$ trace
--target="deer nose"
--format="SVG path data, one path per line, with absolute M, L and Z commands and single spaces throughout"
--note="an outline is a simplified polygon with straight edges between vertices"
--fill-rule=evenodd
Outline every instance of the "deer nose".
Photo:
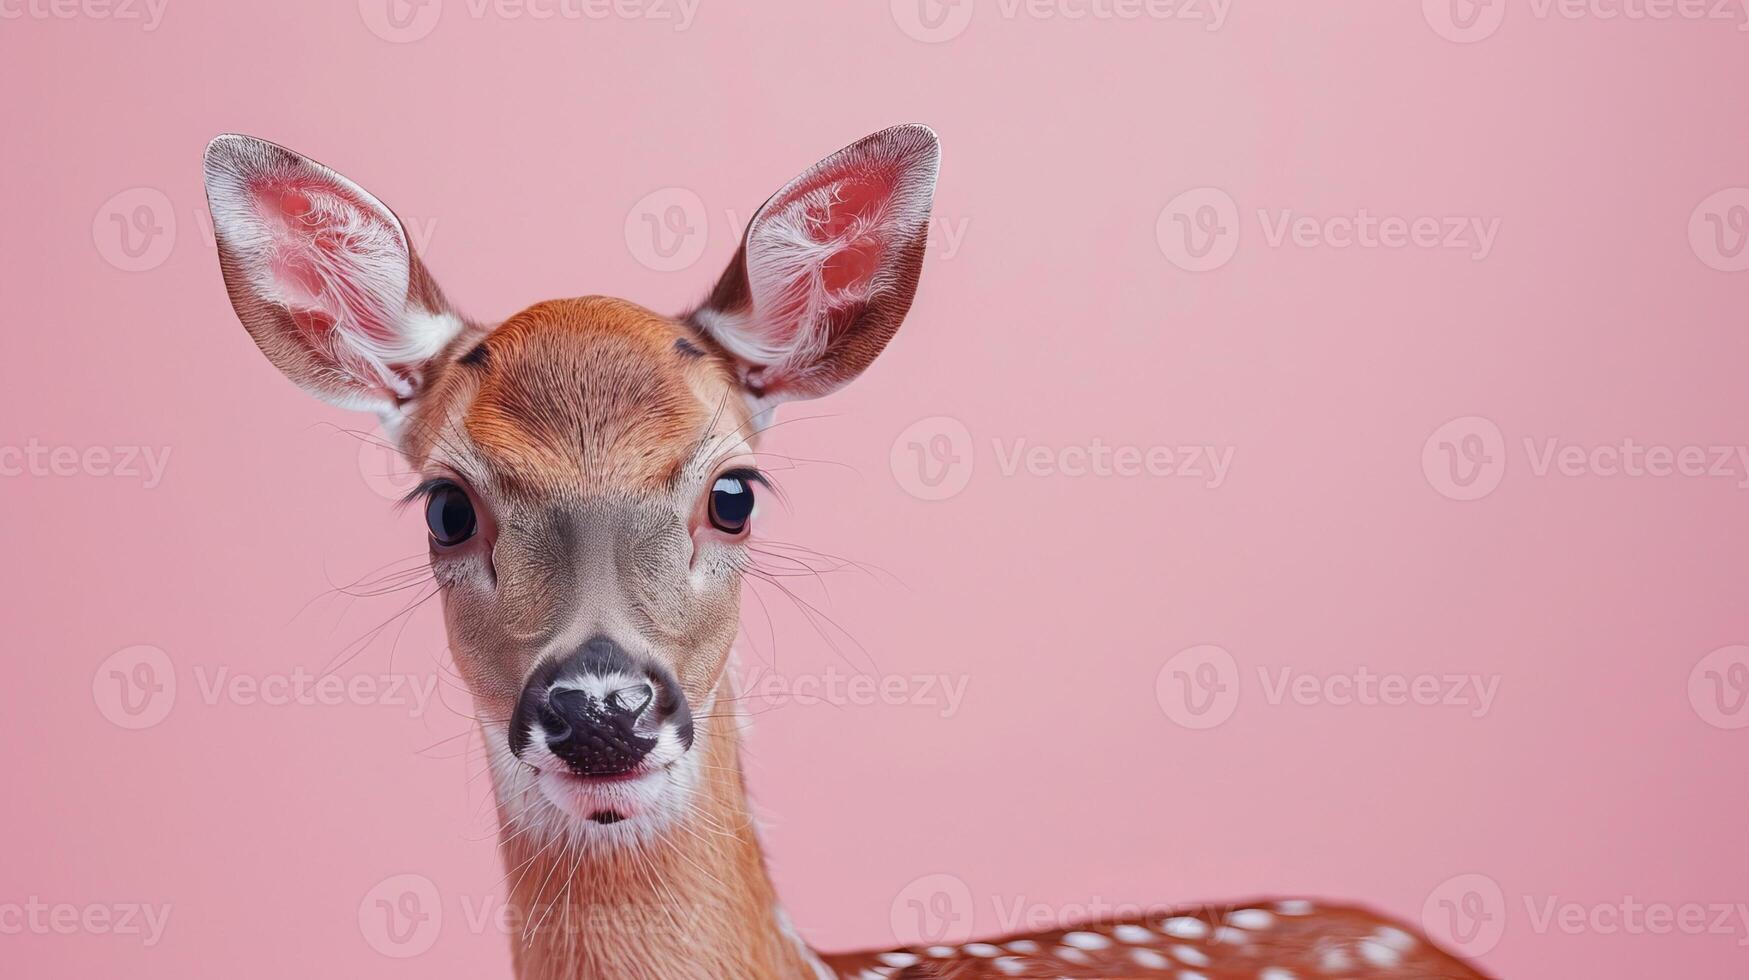
M 654 686 L 647 681 L 641 681 L 606 692 L 554 686 L 539 717 L 548 748 L 580 775 L 599 777 L 622 775 L 633 771 L 657 743 L 654 733 L 639 733 L 638 723 L 655 699 Z
M 631 654 L 609 639 L 597 635 L 571 654 L 546 661 L 527 681 L 511 721 L 509 736 L 511 752 L 522 759 L 534 743 L 544 748 L 574 775 L 603 778 L 634 774 L 655 753 L 670 762 L 674 751 L 690 749 L 693 725 L 685 697 L 671 671 L 657 662 Z

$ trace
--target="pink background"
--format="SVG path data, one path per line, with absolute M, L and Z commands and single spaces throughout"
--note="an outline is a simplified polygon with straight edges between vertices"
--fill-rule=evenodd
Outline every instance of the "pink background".
M 714 280 L 747 213 L 796 171 L 855 137 L 901 120 L 931 123 L 945 146 L 934 240 L 915 311 L 886 356 L 850 391 L 792 411 L 767 448 L 798 458 L 760 533 L 868 565 L 785 581 L 855 638 L 830 644 L 767 585 L 746 598 L 746 666 L 788 686 L 833 674 L 893 679 L 900 698 L 771 699 L 758 708 L 747 758 L 775 878 L 799 928 L 827 949 L 905 941 L 915 898 L 954 929 L 984 933 L 1123 906 L 1287 893 L 1352 898 L 1472 941 L 1483 965 L 1506 976 L 1741 977 L 1749 965 L 1749 921 L 1659 935 L 1610 920 L 1610 908 L 1749 904 L 1741 673 L 1749 638 L 1744 463 L 1720 477 L 1537 469 L 1543 446 L 1733 447 L 1746 443 L 1749 283 L 1729 220 L 1749 198 L 1749 38 L 1738 21 L 1569 17 L 1522 5 L 1466 34 L 1429 4 L 1233 3 L 1222 22 L 1007 14 L 1001 0 L 962 0 L 933 35 L 908 4 L 702 4 L 688 25 L 637 16 L 544 19 L 445 0 L 397 37 L 378 3 L 248 4 L 170 0 L 155 28 L 94 3 L 60 18 L 40 4 L 0 23 L 6 349 L 0 368 L 0 445 L 145 448 L 171 453 L 157 485 L 97 460 L 0 476 L 7 505 L 0 956 L 11 976 L 505 977 L 508 938 L 474 919 L 502 893 L 486 781 L 433 602 L 375 635 L 419 590 L 346 601 L 328 590 L 423 553 L 419 517 L 392 514 L 369 420 L 316 405 L 275 374 L 231 315 L 204 220 L 199 151 L 214 133 L 235 129 L 285 143 L 339 168 L 399 209 L 451 297 L 474 315 L 498 318 L 542 297 L 604 292 L 677 311 Z M 1013 441 L 1050 447 L 1210 445 L 1233 453 L 1226 480 L 1003 471 Z M 1492 251 L 1271 243 L 1278 216 L 1497 219 Z M 1282 667 L 1317 679 L 1477 675 L 1499 686 L 1492 703 L 1379 705 L 1270 697 Z M 422 714 L 388 695 L 282 705 L 210 687 L 223 670 L 255 683 L 321 669 L 355 650 L 337 675 L 437 685 L 442 701 Z M 1235 203 L 1236 252 L 1216 269 L 1182 269 L 1169 201 L 1210 186 Z M 170 908 L 158 942 L 97 926 L 17 927 L 31 899 L 78 909 Z M 1186 714 L 1168 660 L 1200 644 L 1225 650 L 1224 722 Z M 412 898 L 442 923 L 407 946 L 386 937 L 374 899 L 424 879 Z M 650 252 L 640 210 L 677 203 L 695 230 L 676 270 Z M 115 677 L 143 644 L 177 686 L 132 716 Z M 908 447 L 954 441 L 956 495 L 933 501 Z M 1493 459 L 1498 486 L 1452 483 L 1438 430 Z M 1442 899 L 1482 913 L 1482 929 L 1444 917 Z M 955 709 L 918 674 L 965 684 Z M 1546 922 L 1550 906 L 1579 908 L 1577 929 Z

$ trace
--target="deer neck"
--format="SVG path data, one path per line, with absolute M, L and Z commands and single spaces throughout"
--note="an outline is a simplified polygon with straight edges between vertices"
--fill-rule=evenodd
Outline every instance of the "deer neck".
M 791 932 L 777 902 L 750 815 L 740 764 L 738 735 L 732 720 L 700 720 L 696 752 L 702 751 L 700 781 L 687 814 L 640 847 L 587 849 L 501 830 L 501 849 L 513 884 L 509 899 L 517 980 L 576 980 L 595 977 L 816 977 L 824 970 L 808 948 Z

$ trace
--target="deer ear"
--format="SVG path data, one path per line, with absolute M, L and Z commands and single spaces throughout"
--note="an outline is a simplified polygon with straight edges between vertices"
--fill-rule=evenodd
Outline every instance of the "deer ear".
M 378 200 L 340 174 L 277 145 L 240 135 L 223 135 L 209 143 L 204 158 L 205 182 L 223 275 L 237 316 L 269 360 L 295 383 L 323 400 L 348 408 L 374 411 L 391 421 L 418 391 L 429 363 L 463 330 L 464 322 L 448 306 L 414 254 L 400 220 Z
M 911 305 L 922 264 L 939 157 L 938 140 L 928 127 L 908 124 L 873 134 L 823 160 L 777 192 L 753 216 L 739 251 L 707 300 L 687 318 L 738 360 L 744 384 L 757 407 L 828 394 L 858 376 L 888 344 Z

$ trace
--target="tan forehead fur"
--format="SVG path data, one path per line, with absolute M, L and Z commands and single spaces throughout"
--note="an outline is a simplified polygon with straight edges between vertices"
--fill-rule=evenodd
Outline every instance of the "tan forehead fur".
M 540 302 L 517 314 L 458 354 L 434 387 L 434 396 L 420 412 L 421 428 L 439 442 L 445 425 L 457 423 L 501 487 L 530 494 L 635 495 L 660 491 L 673 481 L 708 434 L 726 432 L 747 422 L 747 409 L 735 391 L 732 371 L 722 354 L 684 325 L 629 302 L 606 296 Z

